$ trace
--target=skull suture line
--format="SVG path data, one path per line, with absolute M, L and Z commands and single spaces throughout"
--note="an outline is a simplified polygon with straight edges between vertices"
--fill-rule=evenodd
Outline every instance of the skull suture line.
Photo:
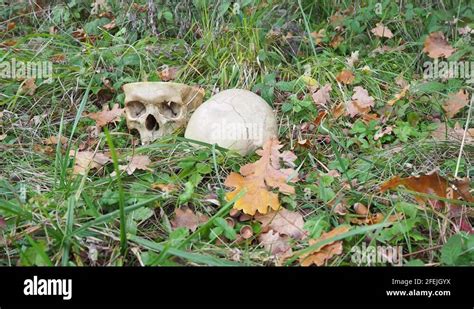
M 189 117 L 189 113 L 201 104 L 204 95 L 203 91 L 196 87 L 192 87 L 184 84 L 163 82 L 137 82 L 123 85 L 123 89 L 125 94 L 125 110 L 128 129 L 135 129 L 139 132 L 142 144 L 147 144 L 165 135 L 170 134 L 179 128 L 184 126 Z

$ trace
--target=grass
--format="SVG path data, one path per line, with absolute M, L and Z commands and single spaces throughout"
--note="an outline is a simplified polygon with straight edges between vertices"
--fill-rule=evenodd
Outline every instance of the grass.
M 351 206 L 360 202 L 385 215 L 404 212 L 406 218 L 392 226 L 376 225 L 357 227 L 333 240 L 344 240 L 344 253 L 327 262 L 331 266 L 354 265 L 349 253 L 352 246 L 362 244 L 404 246 L 404 265 L 449 265 L 443 257 L 443 246 L 457 233 L 467 240 L 473 237 L 456 231 L 444 214 L 419 207 L 409 191 L 401 189 L 385 194 L 378 193 L 378 185 L 396 175 L 403 176 L 426 174 L 436 169 L 444 176 L 472 177 L 474 145 L 457 141 L 439 142 L 431 138 L 436 120 L 473 128 L 468 106 L 451 119 L 446 119 L 442 105 L 448 94 L 463 89 L 473 90 L 463 79 L 452 79 L 426 84 L 422 83 L 423 62 L 429 60 L 422 51 L 424 39 L 429 32 L 442 31 L 459 53 L 458 60 L 473 61 L 472 44 L 458 34 L 457 28 L 472 24 L 474 19 L 466 1 L 414 1 L 402 10 L 387 0 L 380 15 L 374 13 L 375 3 L 356 4 L 356 11 L 344 17 L 342 33 L 327 21 L 330 17 L 349 8 L 351 1 L 243 1 L 238 8 L 226 0 L 214 5 L 205 0 L 176 5 L 156 5 L 153 17 L 147 1 L 136 1 L 143 12 L 130 3 L 121 8 L 115 0 L 107 2 L 118 26 L 110 31 L 103 28 L 111 19 L 90 14 L 91 1 L 69 4 L 54 2 L 40 10 L 34 10 L 25 3 L 0 4 L 0 42 L 15 41 L 14 47 L 0 47 L 0 61 L 49 61 L 54 55 L 64 55 L 64 60 L 53 64 L 54 72 L 51 82 L 36 80 L 38 88 L 32 96 L 21 93 L 22 81 L 0 77 L 0 135 L 6 134 L 0 142 L 0 219 L 6 222 L 0 226 L 0 265 L 271 265 L 275 262 L 258 241 L 260 227 L 256 221 L 237 222 L 236 231 L 243 225 L 251 225 L 255 234 L 241 244 L 221 236 L 211 239 L 217 218 L 227 218 L 234 203 L 226 200 L 224 181 L 229 173 L 258 158 L 255 154 L 245 157 L 215 146 L 197 149 L 184 137 L 182 130 L 146 146 L 138 146 L 138 135 L 128 130 L 124 119 L 95 136 L 91 129 L 95 122 L 82 115 L 101 110 L 103 105 L 124 104 L 123 84 L 138 81 L 159 81 L 162 66 L 180 67 L 175 81 L 203 87 L 208 98 L 217 91 L 235 87 L 251 90 L 262 96 L 274 109 L 278 118 L 280 142 L 298 156 L 297 164 L 302 181 L 295 184 L 297 195 L 281 197 L 283 207 L 304 214 L 306 229 L 314 238 L 349 219 L 334 213 L 328 205 L 343 200 Z M 304 130 L 325 107 L 328 112 L 340 102 L 349 101 L 354 85 L 363 86 L 376 101 L 374 110 L 382 118 L 372 123 L 345 116 L 324 121 L 319 128 Z M 84 149 L 110 152 L 113 163 L 82 176 L 72 174 L 74 158 L 68 154 Z M 176 207 L 187 206 L 208 216 L 210 220 L 193 232 L 173 228 L 171 223 Z M 311 100 L 311 91 L 305 81 L 309 76 L 320 85 L 332 84 L 331 103 L 326 107 L 316 106 Z M 133 154 L 148 155 L 152 160 L 151 171 L 137 171 L 131 175 L 119 171 L 119 164 Z M 346 66 L 346 58 L 358 50 L 360 62 L 352 70 L 357 78 L 352 85 L 337 84 L 336 75 Z M 394 81 L 399 75 L 412 84 L 409 97 L 387 109 L 386 103 L 399 91 Z M 370 31 L 380 20 L 396 34 L 391 40 L 377 38 Z M 42 141 L 51 136 L 68 137 L 68 144 L 47 146 Z M 376 141 L 373 137 L 379 127 L 393 126 L 399 129 Z M 294 243 L 294 252 L 302 254 L 322 244 Z M 179 189 L 166 194 L 152 186 L 157 183 L 172 184 Z M 402 48 L 375 55 L 370 52 L 385 44 Z M 311 33 L 324 29 L 326 34 L 319 46 Z M 337 33 L 344 39 L 337 48 L 330 47 L 330 41 Z M 329 170 L 337 170 L 341 175 L 324 184 Z M 89 36 L 85 41 L 72 32 L 82 27 Z M 311 140 L 314 145 L 308 148 L 299 146 L 298 141 Z M 104 86 L 104 80 L 110 80 L 113 91 Z M 295 255 L 286 265 L 297 265 Z M 461 20 L 456 24 L 450 23 L 454 15 Z M 7 30 L 12 21 L 16 27 Z

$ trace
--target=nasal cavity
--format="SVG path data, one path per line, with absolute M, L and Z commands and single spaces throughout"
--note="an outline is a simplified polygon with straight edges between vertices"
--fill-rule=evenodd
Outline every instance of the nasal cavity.
M 148 115 L 145 121 L 145 125 L 148 130 L 157 130 L 159 129 L 159 125 L 156 119 L 152 114 Z

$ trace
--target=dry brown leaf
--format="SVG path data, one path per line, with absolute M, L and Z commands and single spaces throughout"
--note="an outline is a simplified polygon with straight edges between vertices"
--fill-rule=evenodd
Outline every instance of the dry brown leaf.
M 325 106 L 330 102 L 330 98 L 331 84 L 328 83 L 322 87 L 312 95 L 313 100 L 316 104 Z
M 388 101 L 388 105 L 392 106 L 398 101 L 405 97 L 407 92 L 409 88 L 409 86 L 407 85 L 404 87 L 403 87 L 401 91 L 395 95 L 395 98 Z
M 12 30 L 16 27 L 16 23 L 12 21 L 13 22 L 8 22 L 7 27 L 7 31 L 11 31 Z
M 446 141 L 454 140 L 461 141 L 464 135 L 464 129 L 460 126 L 458 122 L 456 122 L 454 128 L 449 127 L 446 123 L 440 123 L 436 130 L 432 132 L 432 136 L 435 140 Z M 474 128 L 472 128 L 467 130 L 466 134 L 466 138 L 465 142 L 469 144 L 470 143 L 474 143 Z
M 303 217 L 300 213 L 287 210 L 283 208 L 276 212 L 270 212 L 264 215 L 257 214 L 255 219 L 262 223 L 262 229 L 268 227 L 273 230 L 283 235 L 286 235 L 299 240 L 303 239 L 307 235 L 303 229 L 304 222 Z
M 374 136 L 374 140 L 376 140 L 376 141 L 384 136 L 392 133 L 393 129 L 393 127 L 392 126 L 388 126 L 383 129 L 379 130 Z
M 288 181 L 294 182 L 298 180 L 295 176 L 298 174 L 292 168 L 282 169 L 280 163 L 283 155 L 279 151 L 283 146 L 275 139 L 270 139 L 264 144 L 263 149 L 255 151 L 261 157 L 257 162 L 244 165 L 239 169 L 242 175 L 233 172 L 226 178 L 225 185 L 228 187 L 234 187 L 235 190 L 226 194 L 226 199 L 231 200 L 244 189 L 245 194 L 234 204 L 234 208 L 241 210 L 245 213 L 254 216 L 257 210 L 262 214 L 268 213 L 268 208 L 275 210 L 280 209 L 280 204 L 277 193 L 269 191 L 270 188 L 277 189 L 282 193 L 287 194 L 295 194 L 295 189 L 287 183 Z
M 60 63 L 64 63 L 66 58 L 65 54 L 57 54 L 52 56 L 51 55 L 50 60 L 54 63 L 58 64 Z
M 271 255 L 275 256 L 280 259 L 284 259 L 292 255 L 292 250 L 290 245 L 288 241 L 288 237 L 282 236 L 279 233 L 272 230 L 270 230 L 266 233 L 260 234 L 258 238 L 260 243 Z
M 151 186 L 151 187 L 153 190 L 157 190 L 157 189 L 163 192 L 168 193 L 175 191 L 177 188 L 177 186 L 173 184 L 161 183 L 153 183 Z
M 172 80 L 173 80 L 177 77 L 178 69 L 177 67 L 169 67 L 167 66 L 159 73 L 161 80 L 166 82 Z
M 340 116 L 344 115 L 344 114 L 346 110 L 343 103 L 341 102 L 332 108 L 331 112 L 332 116 L 334 119 L 338 119 Z
M 57 137 L 58 136 L 51 136 L 43 140 L 43 144 L 48 145 L 57 145 L 59 141 L 62 144 L 60 145 L 64 145 L 68 143 L 68 139 L 64 136 L 61 136 L 59 140 Z
M 353 117 L 359 114 L 367 114 L 370 110 L 371 107 L 375 105 L 373 98 L 369 96 L 367 90 L 360 86 L 356 86 L 354 89 L 354 93 L 352 97 L 352 101 L 347 104 L 347 110 L 350 116 Z
M 325 29 L 321 29 L 317 32 L 315 31 L 309 34 L 314 38 L 316 46 L 317 45 L 321 45 L 322 41 L 325 37 L 326 36 L 325 31 Z
M 353 73 L 351 71 L 347 70 L 343 70 L 336 76 L 336 80 L 344 84 L 350 84 L 354 81 L 355 77 Z
M 99 169 L 107 163 L 111 161 L 109 157 L 102 153 L 97 153 L 90 151 L 80 151 L 75 155 L 75 151 L 71 150 L 69 156 L 75 156 L 75 163 L 73 170 L 73 174 L 85 174 L 88 170 L 93 169 Z
M 469 96 L 467 92 L 462 89 L 458 92 L 453 94 L 449 94 L 448 97 L 447 101 L 443 104 L 443 108 L 446 112 L 447 118 L 452 118 L 464 107 L 468 104 L 469 100 Z
M 114 18 L 111 22 L 104 25 L 103 26 L 104 29 L 108 31 L 109 31 L 117 27 L 116 24 L 116 22 Z
M 375 28 L 371 29 L 371 31 L 375 36 L 383 38 L 383 37 L 388 38 L 392 38 L 393 36 L 393 34 L 389 28 L 383 25 L 383 23 L 377 23 Z
M 15 46 L 17 43 L 17 41 L 13 40 L 7 40 L 5 41 L 1 43 L 0 42 L 0 46 L 9 47 Z
M 113 108 L 109 110 L 107 104 L 105 104 L 102 111 L 101 112 L 91 113 L 86 115 L 86 117 L 90 118 L 96 121 L 96 126 L 100 128 L 110 123 L 119 121 L 121 117 L 124 112 L 124 109 L 120 109 L 118 104 L 114 104 Z
M 456 50 L 455 48 L 451 47 L 445 38 L 443 32 L 434 32 L 429 34 L 429 36 L 425 39 L 424 44 L 423 52 L 424 52 L 431 58 L 436 59 L 442 57 L 447 58 L 453 54 Z
M 335 49 L 336 48 L 342 43 L 343 39 L 343 37 L 338 34 L 334 36 L 331 41 L 330 40 L 329 46 Z
M 84 30 L 83 28 L 79 28 L 72 32 L 72 36 L 82 42 L 83 42 L 87 39 L 87 35 Z
M 403 213 L 399 213 L 389 216 L 386 220 L 384 215 L 380 213 L 375 213 L 377 214 L 368 215 L 364 218 L 352 218 L 350 221 L 351 223 L 359 225 L 371 225 L 378 224 L 383 222 L 392 223 L 399 221 L 403 219 Z
M 36 91 L 37 87 L 35 83 L 35 78 L 29 78 L 24 81 L 21 86 L 20 93 L 26 95 L 30 95 L 30 96 L 34 95 L 35 91 Z
M 359 62 L 359 51 L 354 51 L 356 52 L 352 52 L 350 57 L 346 58 L 347 65 L 352 68 L 355 64 Z
M 175 216 L 173 220 L 171 220 L 172 227 L 176 229 L 182 227 L 186 228 L 194 232 L 200 224 L 207 222 L 210 219 L 205 215 L 199 212 L 196 214 L 190 209 L 186 207 L 181 208 L 176 208 L 175 212 Z
M 382 184 L 380 188 L 380 192 L 395 188 L 400 185 L 404 186 L 409 190 L 429 195 L 441 197 L 442 198 L 457 199 L 462 198 L 467 201 L 472 200 L 472 197 L 467 189 L 465 184 L 454 181 L 451 185 L 447 179 L 434 172 L 434 173 L 427 175 L 414 176 L 403 178 L 396 176 Z M 456 220 L 460 230 L 474 233 L 474 230 L 469 221 L 465 216 L 466 212 L 464 206 L 455 204 L 448 204 L 448 215 Z M 415 200 L 424 206 L 426 200 L 436 209 L 441 209 L 445 206 L 445 202 L 436 198 L 430 199 L 420 196 L 414 196 Z
M 126 171 L 128 175 L 132 175 L 134 171 L 138 169 L 141 170 L 146 170 L 150 171 L 151 170 L 148 166 L 152 163 L 151 162 L 150 158 L 146 155 L 135 155 L 130 158 L 129 159 L 128 157 L 129 161 L 127 165 L 121 165 L 120 164 L 119 169 L 123 171 Z
M 320 266 L 324 265 L 326 261 L 330 259 L 336 255 L 342 254 L 343 247 L 342 246 L 342 240 L 334 241 L 322 246 L 319 246 L 311 252 L 307 254 L 302 255 L 299 260 L 300 266 L 309 266 L 313 264 Z M 328 232 L 323 234 L 317 239 L 311 239 L 308 244 L 311 246 L 322 241 L 332 238 L 345 233 L 350 230 L 350 226 L 346 225 L 341 225 Z

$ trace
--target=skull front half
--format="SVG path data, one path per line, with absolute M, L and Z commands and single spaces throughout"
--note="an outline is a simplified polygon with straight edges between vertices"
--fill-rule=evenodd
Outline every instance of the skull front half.
M 183 127 L 186 123 L 189 117 L 189 113 L 201 104 L 204 96 L 204 91 L 199 88 L 177 83 L 159 82 L 137 82 L 122 85 L 125 95 L 125 110 L 128 129 L 135 129 L 139 132 L 142 144 L 147 144 L 165 135 L 173 133 L 177 129 Z

